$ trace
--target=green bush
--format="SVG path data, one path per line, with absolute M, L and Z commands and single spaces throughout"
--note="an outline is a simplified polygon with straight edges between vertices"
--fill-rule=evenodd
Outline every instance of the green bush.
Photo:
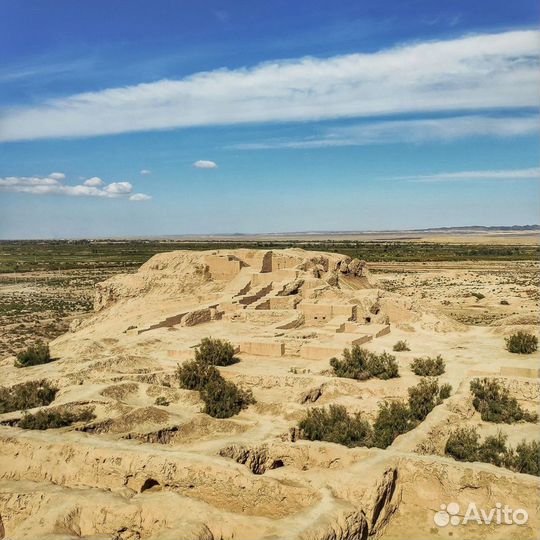
M 411 369 L 416 375 L 423 376 L 437 376 L 442 375 L 445 371 L 445 363 L 441 355 L 436 356 L 438 357 L 421 357 L 415 358 L 410 365 Z
M 48 363 L 52 361 L 50 354 L 49 346 L 41 342 L 39 342 L 18 353 L 14 365 L 17 367 L 25 367 Z
M 238 413 L 249 405 L 255 402 L 251 391 L 241 389 L 231 382 L 225 380 L 214 365 L 207 363 L 199 358 L 185 363 L 177 368 L 176 375 L 182 388 L 193 390 L 198 390 L 205 405 L 203 412 L 217 418 L 227 418 Z
M 408 389 L 409 399 L 409 406 L 411 417 L 421 421 L 432 411 L 435 406 L 439 404 L 450 395 L 451 389 L 451 385 L 444 385 L 440 388 L 436 379 L 422 379 L 418 385 Z
M 397 436 L 406 432 L 413 428 L 415 425 L 411 418 L 410 411 L 405 402 L 401 401 L 395 401 L 389 402 L 385 401 L 380 403 L 378 413 L 373 425 L 373 445 L 380 448 L 387 448 Z
M 512 452 L 506 447 L 507 436 L 499 432 L 495 435 L 487 436 L 483 442 L 480 441 L 480 436 L 476 428 L 472 427 L 459 428 L 450 434 L 445 447 L 445 453 L 457 460 L 470 462 L 479 461 L 492 464 L 497 466 L 510 467 Z
M 303 439 L 331 442 L 344 445 L 349 447 L 366 446 L 371 446 L 372 431 L 368 422 L 362 418 L 360 412 L 353 415 L 349 415 L 345 407 L 340 405 L 331 405 L 327 408 L 315 408 L 308 410 L 305 417 L 300 421 L 299 426 Z
M 84 409 L 80 411 L 75 412 L 52 410 L 40 410 L 33 414 L 27 414 L 17 423 L 18 427 L 25 429 L 40 430 L 53 429 L 67 426 L 77 422 L 87 422 L 96 418 L 91 409 Z
M 526 332 L 520 331 L 505 339 L 506 344 L 506 348 L 509 352 L 513 353 L 522 354 L 530 354 L 536 351 L 538 347 L 538 339 L 536 336 Z
M 192 390 L 202 390 L 206 384 L 213 380 L 221 378 L 221 376 L 217 368 L 210 364 L 195 360 L 185 362 L 185 363 L 177 367 L 176 376 L 178 378 L 181 388 Z
M 333 369 L 334 374 L 339 377 L 361 380 L 367 380 L 370 376 L 367 370 L 367 359 L 370 352 L 355 345 L 350 349 L 344 348 L 342 360 L 335 358 L 330 359 L 330 364 Z
M 227 366 L 238 362 L 238 360 L 235 356 L 235 351 L 232 344 L 224 340 L 209 338 L 203 338 L 195 350 L 195 360 L 199 362 L 216 366 Z
M 508 466 L 510 463 L 510 454 L 506 445 L 507 437 L 499 431 L 495 436 L 487 436 L 482 444 L 480 445 L 478 453 L 478 460 L 483 462 L 490 463 L 497 466 Z
M 540 446 L 538 441 L 527 442 L 523 441 L 513 450 L 506 446 L 507 436 L 499 432 L 493 436 L 487 436 L 482 443 L 476 428 L 466 428 L 458 428 L 450 434 L 445 447 L 445 453 L 458 461 L 479 461 L 507 468 L 517 472 L 540 476 Z
M 339 377 L 350 378 L 360 380 L 365 380 L 371 377 L 376 377 L 382 379 L 394 378 L 399 376 L 397 363 L 395 357 L 387 353 L 378 354 L 369 351 L 356 345 L 349 349 L 344 349 L 342 361 L 336 358 L 330 359 L 330 364 L 333 369 L 334 374 Z
M 370 376 L 385 380 L 399 377 L 399 371 L 395 356 L 389 354 L 385 352 L 381 354 L 372 353 L 368 360 L 367 369 Z
M 440 400 L 444 400 L 451 396 L 452 385 L 445 383 L 440 386 L 439 393 L 439 398 Z
M 407 342 L 403 340 L 399 340 L 394 344 L 393 349 L 394 352 L 399 352 L 410 351 L 410 349 Z
M 9 388 L 0 388 L 0 414 L 18 410 L 23 410 L 41 406 L 49 405 L 55 398 L 58 389 L 49 384 L 45 379 L 38 381 L 32 381 L 15 385 Z
M 221 377 L 218 379 L 213 379 L 207 383 L 201 391 L 200 395 L 205 405 L 203 412 L 215 418 L 227 418 L 237 414 L 243 409 L 255 402 L 252 395 L 251 391 L 238 388 L 234 383 L 227 381 Z
M 162 406 L 168 406 L 170 405 L 170 401 L 168 400 L 163 396 L 158 396 L 155 401 L 155 405 Z
M 496 380 L 485 378 L 483 379 L 474 379 L 470 384 L 470 389 L 473 394 L 473 406 L 481 415 L 482 420 L 497 423 L 513 423 L 521 421 L 534 422 L 538 420 L 538 415 L 525 411 L 519 404 L 515 398 L 510 396 L 509 390 Z
M 332 405 L 328 408 L 316 408 L 309 410 L 299 424 L 303 438 L 311 440 L 319 440 L 341 444 L 351 447 L 356 446 L 375 446 L 381 448 L 387 448 L 398 435 L 405 433 L 415 427 L 435 405 L 441 402 L 443 389 L 449 394 L 451 387 L 444 384 L 440 389 L 436 381 L 422 380 L 418 386 L 409 389 L 409 405 L 403 401 L 386 401 L 379 403 L 379 408 L 372 429 L 367 421 L 363 419 L 359 413 L 353 416 L 349 415 L 345 407 L 338 405 Z
M 445 447 L 445 453 L 460 461 L 466 461 L 470 462 L 477 461 L 480 447 L 480 437 L 476 429 L 464 427 L 465 428 L 458 428 L 450 434 Z
M 310 440 L 317 440 L 336 443 L 351 447 L 363 446 L 385 448 L 389 446 L 397 436 L 408 431 L 416 425 L 411 419 L 408 407 L 403 401 L 385 402 L 379 403 L 379 410 L 372 428 L 367 420 L 363 419 L 359 412 L 351 416 L 343 405 L 331 405 L 327 407 L 309 409 L 299 424 L 302 438 Z
M 533 441 L 529 443 L 522 441 L 516 448 L 512 456 L 511 461 L 512 469 L 516 471 L 516 472 L 540 476 L 540 443 L 537 441 Z

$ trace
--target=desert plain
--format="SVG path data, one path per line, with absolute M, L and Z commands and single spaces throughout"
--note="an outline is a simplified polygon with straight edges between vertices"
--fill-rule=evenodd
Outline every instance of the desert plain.
M 539 538 L 540 492 L 539 477 L 479 461 L 458 461 L 444 452 L 449 436 L 458 427 L 474 427 L 483 438 L 502 432 L 509 447 L 540 440 L 538 420 L 503 423 L 484 421 L 474 405 L 469 383 L 477 378 L 497 381 L 531 416 L 538 410 L 540 389 L 538 355 L 513 354 L 505 349 L 505 338 L 520 330 L 539 336 L 538 240 L 533 236 L 500 234 L 473 244 L 456 236 L 424 238 L 348 238 L 312 245 L 314 240 L 263 246 L 269 239 L 225 240 L 214 246 L 167 246 L 163 253 L 130 256 L 129 264 L 114 259 L 115 243 L 106 256 L 70 259 L 77 246 L 62 245 L 64 260 L 55 262 L 54 253 L 40 259 L 34 247 L 15 265 L 10 257 L 22 246 L 3 245 L 0 280 L 1 354 L 1 386 L 5 389 L 31 381 L 46 381 L 58 390 L 50 405 L 0 414 L 0 532 L 4 538 L 181 539 L 278 539 Z M 452 387 L 450 396 L 440 402 L 414 427 L 396 437 L 388 447 L 344 445 L 305 438 L 299 425 L 310 409 L 340 405 L 373 425 L 381 404 L 407 400 L 408 390 L 422 380 L 410 367 L 415 357 L 443 357 L 446 369 L 436 380 Z M 217 418 L 205 413 L 200 392 L 180 386 L 176 370 L 193 359 L 196 346 L 205 338 L 222 339 L 234 346 L 236 363 L 218 368 L 221 377 L 252 393 L 254 401 L 229 418 Z M 335 375 L 329 361 L 356 345 L 376 354 L 393 354 L 400 376 L 359 380 Z M 502 505 L 525 510 L 530 519 L 524 524 L 477 523 L 437 526 L 433 518 L 443 505 L 458 503 L 461 516 L 471 501 L 485 510 Z M 23 429 L 18 422 L 41 409 L 74 412 L 90 409 L 93 417 L 56 429 Z M 53 362 L 29 367 L 15 367 L 16 353 L 37 339 L 48 341 Z M 368 242 L 380 241 L 390 247 L 374 254 Z M 396 342 L 405 341 L 409 350 L 394 352 Z M 439 252 L 426 246 L 425 241 L 441 245 Z M 459 244 L 459 256 L 447 249 Z M 412 245 L 421 255 L 409 256 Z

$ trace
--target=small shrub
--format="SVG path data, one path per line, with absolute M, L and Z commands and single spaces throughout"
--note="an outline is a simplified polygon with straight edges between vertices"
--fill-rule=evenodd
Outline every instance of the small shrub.
M 520 331 L 505 339 L 506 344 L 506 348 L 509 352 L 513 353 L 522 354 L 530 354 L 536 351 L 538 347 L 538 339 L 536 336 L 526 332 Z
M 96 418 L 91 409 L 84 409 L 77 412 L 46 410 L 40 410 L 33 414 L 27 414 L 17 423 L 18 427 L 25 429 L 39 430 L 54 429 L 67 426 L 77 422 L 86 422 Z
M 521 407 L 515 398 L 510 396 L 508 389 L 500 384 L 497 380 L 485 379 L 474 379 L 470 384 L 470 389 L 473 394 L 473 405 L 478 412 L 480 412 L 482 420 L 497 423 L 513 423 L 521 421 L 534 422 L 538 420 L 538 415 L 527 412 Z
M 367 369 L 370 376 L 385 380 L 393 378 L 399 377 L 398 365 L 394 356 L 385 352 L 381 354 L 372 353 L 368 360 Z
M 418 420 L 424 420 L 425 418 L 439 402 L 439 387 L 436 380 L 422 379 L 418 385 L 408 389 L 409 397 L 409 405 L 411 416 Z
M 339 377 L 350 378 L 360 380 L 365 380 L 371 377 L 376 377 L 382 379 L 386 379 L 398 377 L 398 367 L 395 357 L 387 353 L 377 354 L 369 351 L 356 345 L 349 349 L 344 349 L 342 361 L 336 358 L 330 359 L 330 364 L 333 369 L 335 375 Z
M 184 363 L 183 365 L 177 367 L 176 376 L 179 381 L 180 387 L 189 390 L 202 390 L 206 384 L 213 380 L 221 378 L 218 370 L 213 365 L 201 362 L 196 360 L 192 360 Z
M 509 451 L 506 445 L 507 437 L 506 435 L 499 431 L 495 436 L 487 436 L 482 444 L 480 445 L 478 453 L 478 460 L 483 462 L 490 463 L 497 466 L 505 466 L 509 465 L 509 460 L 510 456 Z
M 482 443 L 476 428 L 464 428 L 457 429 L 449 435 L 445 448 L 445 453 L 458 461 L 479 461 L 507 468 L 517 472 L 540 476 L 540 445 L 538 441 L 527 442 L 523 441 L 513 450 L 506 446 L 507 436 L 499 432 L 495 435 L 486 437 Z
M 480 447 L 480 437 L 476 429 L 464 427 L 465 428 L 459 428 L 450 434 L 445 446 L 445 453 L 460 461 L 466 461 L 470 462 L 477 461 Z
M 252 395 L 251 391 L 239 388 L 233 383 L 225 380 L 221 377 L 213 379 L 206 384 L 201 391 L 200 395 L 205 405 L 203 412 L 215 418 L 227 418 L 237 414 L 243 409 L 255 402 Z
M 410 351 L 410 349 L 407 342 L 403 340 L 399 340 L 394 344 L 393 349 L 394 352 L 399 352 Z
M 45 379 L 38 381 L 31 381 L 15 385 L 9 388 L 0 388 L 0 414 L 20 410 L 30 409 L 36 407 L 48 405 L 54 400 L 58 389 L 49 384 Z
M 369 378 L 369 374 L 367 370 L 367 359 L 370 352 L 355 345 L 350 349 L 344 349 L 342 360 L 335 358 L 330 359 L 330 364 L 333 369 L 335 376 L 360 380 L 365 380 Z
M 485 298 L 485 295 L 481 293 L 476 292 L 472 292 L 470 295 L 476 298 L 477 300 L 478 301 Z
M 537 441 L 533 441 L 529 443 L 522 441 L 516 448 L 512 456 L 511 461 L 512 469 L 517 472 L 539 476 L 540 476 L 540 443 Z
M 340 405 L 330 405 L 329 408 L 315 408 L 308 410 L 305 417 L 300 421 L 299 426 L 303 438 L 310 440 L 317 440 L 321 441 L 332 442 L 350 447 L 363 446 L 371 446 L 372 431 L 368 422 L 361 417 L 360 412 L 353 415 L 349 415 L 345 407 Z
M 439 400 L 444 400 L 451 396 L 452 387 L 449 383 L 445 383 L 440 386 L 439 393 Z
M 500 301 L 500 305 L 509 305 L 509 302 L 506 300 L 504 299 Z
M 53 360 L 50 355 L 49 346 L 42 342 L 38 342 L 17 354 L 17 358 L 14 364 L 17 367 L 27 367 L 51 362 Z
M 169 401 L 163 396 L 158 396 L 155 401 L 155 405 L 160 406 L 168 406 L 170 405 L 170 401 Z
M 409 397 L 409 406 L 411 417 L 421 421 L 432 411 L 434 407 L 450 396 L 452 387 L 448 384 L 444 384 L 440 388 L 436 379 L 426 379 L 421 380 L 419 384 L 408 389 Z
M 224 340 L 209 338 L 203 338 L 195 350 L 195 360 L 202 363 L 217 366 L 228 366 L 238 362 L 238 360 L 235 356 L 235 351 L 232 344 Z
M 394 440 L 397 436 L 406 432 L 413 428 L 415 425 L 411 418 L 410 411 L 405 402 L 401 401 L 395 401 L 389 402 L 385 401 L 380 403 L 378 413 L 373 425 L 373 445 L 380 448 L 386 448 L 391 445 Z
M 430 357 L 423 357 L 415 358 L 410 365 L 411 369 L 416 375 L 423 376 L 437 376 L 442 375 L 445 371 L 445 363 L 441 355 L 434 358 Z
M 225 380 L 214 365 L 204 361 L 200 359 L 187 362 L 177 368 L 176 375 L 182 388 L 193 390 L 198 390 L 205 405 L 203 412 L 217 418 L 227 418 L 236 414 L 249 405 L 255 402 L 251 391 L 238 388 L 234 383 Z

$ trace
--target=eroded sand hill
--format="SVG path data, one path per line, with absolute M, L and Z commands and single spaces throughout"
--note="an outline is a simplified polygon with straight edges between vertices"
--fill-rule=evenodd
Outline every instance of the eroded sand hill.
M 471 377 L 482 375 L 500 379 L 527 410 L 537 409 L 539 393 L 536 358 L 512 355 L 504 350 L 503 336 L 515 327 L 468 327 L 427 308 L 421 301 L 375 288 L 364 263 L 340 255 L 291 249 L 282 251 L 226 250 L 211 252 L 180 251 L 154 256 L 136 274 L 117 276 L 97 285 L 94 316 L 72 324 L 71 331 L 50 344 L 56 362 L 24 369 L 13 368 L 13 357 L 2 361 L 3 386 L 45 378 L 60 389 L 50 408 L 75 409 L 91 404 L 97 418 L 67 428 L 39 431 L 11 427 L 22 411 L 0 415 L 0 513 L 6 538 L 297 538 L 332 539 L 381 538 L 538 538 L 539 479 L 486 464 L 457 462 L 444 456 L 445 439 L 455 425 L 476 425 L 484 435 L 501 428 L 511 443 L 538 438 L 538 425 L 527 423 L 497 426 L 482 422 L 472 405 L 468 389 Z M 414 356 L 442 354 L 448 367 L 441 379 L 454 387 L 453 396 L 435 408 L 417 428 L 397 438 L 388 449 L 347 448 L 335 444 L 297 440 L 296 424 L 309 407 L 338 403 L 373 420 L 379 400 L 403 398 L 418 379 L 408 366 Z M 193 357 L 193 347 L 208 336 L 227 339 L 237 347 L 240 362 L 219 370 L 224 377 L 252 390 L 257 402 L 236 416 L 220 420 L 202 413 L 198 392 L 180 389 L 174 375 L 177 364 Z M 389 351 L 398 339 L 406 339 L 412 351 L 399 353 L 400 379 L 359 381 L 331 376 L 328 359 L 356 343 L 375 351 Z M 457 502 L 464 508 L 472 501 L 487 510 L 499 502 L 527 510 L 531 518 L 526 525 L 473 525 L 436 528 L 432 517 L 442 504 Z M 160 396 L 171 403 L 167 406 L 155 405 Z

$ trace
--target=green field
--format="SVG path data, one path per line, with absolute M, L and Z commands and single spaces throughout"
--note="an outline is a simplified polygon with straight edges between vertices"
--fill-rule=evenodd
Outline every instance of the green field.
M 78 241 L 0 241 L 0 273 L 78 269 L 119 268 L 132 268 L 140 265 L 157 253 L 182 249 L 195 250 L 231 249 L 240 248 L 269 249 L 282 249 L 288 247 L 300 247 L 305 249 L 334 252 L 344 254 L 371 262 L 471 261 L 476 260 L 490 261 L 529 260 L 538 260 L 540 253 L 540 248 L 536 245 L 501 245 L 430 243 L 390 241 L 383 242 L 349 241 L 318 241 L 314 242 L 298 241 L 217 241 L 117 240 L 97 241 L 82 240 Z

